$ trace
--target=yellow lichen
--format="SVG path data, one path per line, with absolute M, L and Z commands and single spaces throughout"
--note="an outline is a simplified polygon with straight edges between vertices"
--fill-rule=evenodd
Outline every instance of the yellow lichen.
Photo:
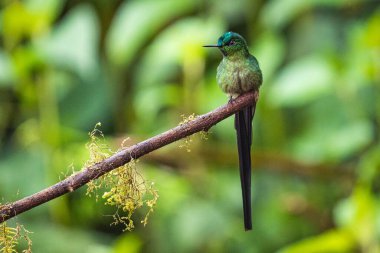
M 12 253 L 17 252 L 16 247 L 21 239 L 25 240 L 27 244 L 27 248 L 21 251 L 24 253 L 31 253 L 32 251 L 31 249 L 32 243 L 31 239 L 29 237 L 30 231 L 26 230 L 23 225 L 19 224 L 16 224 L 16 227 L 9 227 L 6 222 L 4 222 L 0 224 L 0 252 L 3 253 Z
M 106 205 L 116 206 L 116 212 L 112 216 L 114 220 L 110 225 L 115 225 L 120 224 L 124 225 L 125 230 L 132 230 L 134 227 L 132 216 L 136 210 L 145 206 L 149 209 L 141 222 L 146 225 L 149 216 L 153 210 L 159 197 L 157 190 L 153 189 L 153 184 L 146 181 L 142 175 L 138 172 L 137 167 L 138 160 L 132 159 L 130 162 L 92 181 L 87 184 L 87 190 L 86 194 L 90 196 L 94 195 L 96 200 L 98 200 L 100 195 L 99 191 L 102 191 L 102 197 L 105 201 Z M 109 147 L 104 140 L 104 136 L 98 128 L 100 124 L 99 122 L 90 134 L 90 141 L 87 145 L 90 155 L 90 159 L 86 162 L 85 167 L 88 167 L 105 159 L 115 153 Z M 124 140 L 121 147 L 124 148 Z
M 187 152 L 191 152 L 191 150 L 190 148 L 193 141 L 192 137 L 195 136 L 200 136 L 201 139 L 206 140 L 208 139 L 208 133 L 205 131 L 201 131 L 199 132 L 194 134 L 186 137 L 181 140 L 181 145 L 180 143 L 179 148 L 187 149 L 186 150 Z M 196 119 L 197 117 L 194 113 L 186 117 L 185 115 L 181 115 L 182 119 L 182 120 L 179 124 L 179 126 L 181 126 Z

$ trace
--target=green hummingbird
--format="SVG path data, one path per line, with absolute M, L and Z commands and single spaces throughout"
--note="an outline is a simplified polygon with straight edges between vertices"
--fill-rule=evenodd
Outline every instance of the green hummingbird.
M 235 98 L 244 93 L 258 90 L 264 80 L 257 59 L 252 55 L 249 52 L 246 40 L 239 34 L 232 32 L 227 32 L 218 39 L 217 45 L 205 45 L 204 47 L 218 47 L 223 54 L 223 58 L 217 69 L 217 82 L 222 91 L 226 93 L 230 96 L 230 101 Z M 245 230 L 252 230 L 251 201 L 251 161 L 250 150 L 252 142 L 252 134 L 253 106 L 248 106 L 235 114 L 235 127 L 237 134 L 237 140 L 239 159 L 240 174 L 243 202 L 244 222 Z

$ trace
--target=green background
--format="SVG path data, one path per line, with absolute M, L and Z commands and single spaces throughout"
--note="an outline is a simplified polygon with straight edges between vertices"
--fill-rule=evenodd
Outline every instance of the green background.
M 72 166 L 79 170 L 88 158 L 86 147 L 89 132 L 99 122 L 109 144 L 116 150 L 123 139 L 129 137 L 129 146 L 175 126 L 183 119 L 180 115 L 203 114 L 227 102 L 228 98 L 219 89 L 215 81 L 216 68 L 222 56 L 216 49 L 204 49 L 202 45 L 215 43 L 220 35 L 230 30 L 240 33 L 247 39 L 251 52 L 259 60 L 264 79 L 253 127 L 253 232 L 243 232 L 242 206 L 233 120 L 229 118 L 212 128 L 207 141 L 195 136 L 188 152 L 180 148 L 181 142 L 174 143 L 140 159 L 138 167 L 147 179 L 155 182 L 160 198 L 147 226 L 143 227 L 139 222 L 147 210 L 143 209 L 134 216 L 136 230 L 122 233 L 122 227 L 110 226 L 113 208 L 86 196 L 84 188 L 31 210 L 12 220 L 9 225 L 19 222 L 32 232 L 33 252 L 261 252 L 303 253 L 308 252 L 380 252 L 380 147 L 379 143 L 380 103 L 380 1 L 340 0 L 273 0 L 269 1 L 229 0 L 138 0 L 132 1 L 110 0 L 48 0 L 10 1 L 2 0 L 0 14 L 0 203 L 9 202 L 34 193 L 58 181 L 70 172 Z

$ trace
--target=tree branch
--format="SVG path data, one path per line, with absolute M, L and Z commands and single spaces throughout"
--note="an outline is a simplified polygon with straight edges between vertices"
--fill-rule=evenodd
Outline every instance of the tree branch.
M 165 132 L 139 143 L 118 152 L 103 161 L 86 168 L 75 174 L 39 192 L 17 201 L 0 206 L 0 223 L 42 204 L 79 188 L 89 182 L 103 175 L 108 172 L 121 166 L 127 163 L 132 159 L 136 159 L 155 150 L 200 131 L 208 131 L 211 127 L 247 106 L 252 105 L 256 106 L 255 95 L 253 92 L 242 95 L 229 103 L 203 115 L 198 116 L 193 120 L 171 129 Z

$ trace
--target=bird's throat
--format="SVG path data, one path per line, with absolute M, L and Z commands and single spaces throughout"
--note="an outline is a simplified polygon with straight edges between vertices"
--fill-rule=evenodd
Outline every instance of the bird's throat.
M 235 61 L 233 62 L 240 61 L 245 61 L 249 56 L 248 50 L 246 53 L 244 50 L 239 50 L 241 51 L 231 52 L 226 52 L 226 50 L 224 54 L 222 50 L 222 52 L 224 57 L 228 59 L 230 61 Z

